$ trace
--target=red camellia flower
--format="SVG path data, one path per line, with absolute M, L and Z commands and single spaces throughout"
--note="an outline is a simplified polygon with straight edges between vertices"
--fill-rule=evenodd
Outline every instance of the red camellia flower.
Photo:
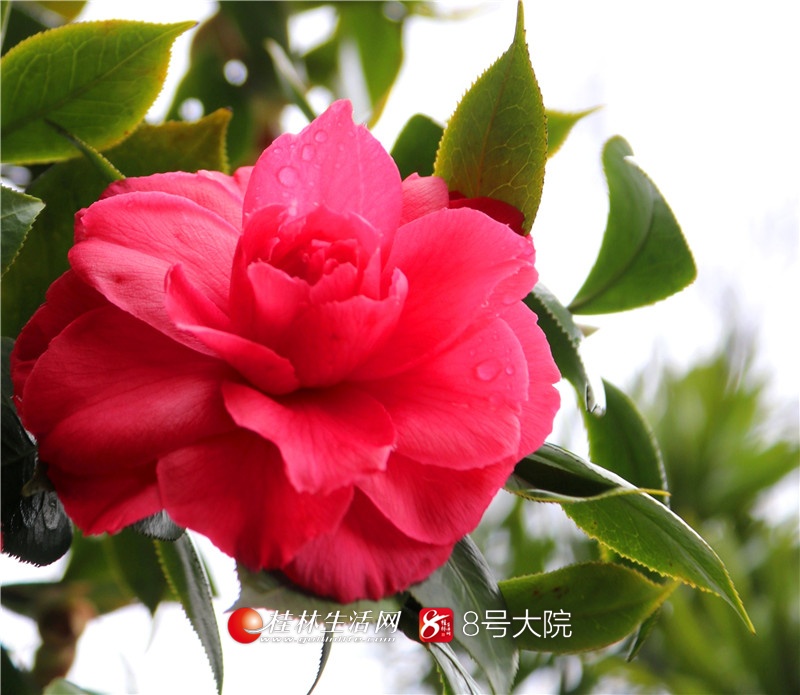
M 475 208 L 450 209 L 445 182 L 432 177 L 402 181 L 391 158 L 365 128 L 353 124 L 350 103 L 338 102 L 299 134 L 279 137 L 254 165 L 229 176 L 214 172 L 160 174 L 113 183 L 99 201 L 78 213 L 69 271 L 51 286 L 46 302 L 20 334 L 12 358 L 15 393 L 23 422 L 38 440 L 40 456 L 71 519 L 87 533 L 113 532 L 164 509 L 178 523 L 201 533 L 251 569 L 279 569 L 302 588 L 345 602 L 388 595 L 424 578 L 447 560 L 455 542 L 472 529 L 518 459 L 543 444 L 560 401 L 553 385 L 559 376 L 536 318 L 521 301 L 537 281 L 531 241 Z

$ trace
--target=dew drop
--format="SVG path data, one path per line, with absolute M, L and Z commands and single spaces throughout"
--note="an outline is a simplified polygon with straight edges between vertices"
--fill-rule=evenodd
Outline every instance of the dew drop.
M 503 296 L 501 301 L 503 305 L 508 306 L 513 304 L 517 301 L 517 297 L 516 297 L 512 294 L 507 294 Z
M 298 173 L 292 166 L 287 166 L 279 169 L 277 176 L 280 183 L 285 186 L 292 186 L 296 184 L 298 180 Z
M 513 367 L 511 366 L 507 366 L 505 369 L 505 373 L 510 376 L 511 375 L 513 375 L 515 371 Z
M 314 140 L 319 143 L 323 143 L 328 139 L 328 135 L 326 131 L 322 130 L 318 130 L 314 135 Z
M 316 151 L 314 145 L 307 144 L 302 147 L 301 152 L 301 156 L 304 161 L 311 161 L 314 157 Z
M 475 369 L 475 373 L 478 378 L 483 381 L 491 381 L 497 377 L 501 370 L 501 365 L 497 359 L 489 359 L 477 365 Z

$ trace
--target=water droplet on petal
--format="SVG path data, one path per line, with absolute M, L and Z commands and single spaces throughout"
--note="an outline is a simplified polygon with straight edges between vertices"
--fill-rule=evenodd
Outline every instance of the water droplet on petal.
M 325 142 L 327 140 L 328 136 L 327 132 L 323 130 L 318 130 L 314 135 L 314 140 L 319 143 Z
M 475 373 L 478 378 L 483 381 L 490 381 L 496 378 L 501 370 L 502 367 L 499 361 L 495 359 L 489 359 L 477 365 L 475 369 Z
M 508 375 L 513 375 L 515 371 L 513 367 L 511 366 L 507 366 L 505 369 L 505 373 Z
M 307 144 L 302 147 L 301 152 L 301 156 L 304 161 L 309 161 L 313 159 L 315 154 L 315 146 Z
M 294 186 L 298 181 L 298 173 L 292 166 L 287 166 L 279 169 L 277 176 L 280 183 L 285 186 Z

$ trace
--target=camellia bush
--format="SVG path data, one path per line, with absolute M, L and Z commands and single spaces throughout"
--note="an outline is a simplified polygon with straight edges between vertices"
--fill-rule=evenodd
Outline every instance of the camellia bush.
M 219 692 L 224 685 L 221 640 L 211 603 L 214 589 L 188 531 L 200 533 L 236 561 L 243 594 L 232 609 L 227 633 L 241 642 L 255 641 L 267 628 L 256 608 L 270 612 L 272 628 L 322 633 L 320 678 L 334 639 L 344 631 L 401 632 L 429 650 L 444 692 L 510 692 L 522 650 L 560 654 L 597 650 L 628 638 L 634 658 L 676 585 L 684 584 L 715 594 L 750 628 L 750 620 L 718 555 L 671 509 L 661 453 L 649 427 L 631 399 L 613 384 L 591 379 L 581 357 L 580 316 L 625 311 L 664 299 L 692 283 L 696 269 L 680 227 L 654 183 L 631 161 L 632 147 L 620 136 L 607 141 L 601 158 L 610 193 L 607 223 L 597 261 L 576 296 L 565 302 L 539 282 L 531 233 L 542 193 L 546 163 L 586 112 L 566 113 L 546 109 L 530 62 L 520 5 L 510 47 L 468 89 L 444 127 L 421 113 L 411 119 L 389 151 L 354 116 L 343 81 L 342 47 L 355 44 L 375 123 L 400 67 L 403 24 L 410 13 L 433 11 L 423 3 L 398 4 L 394 15 L 377 3 L 337 3 L 337 28 L 325 43 L 301 56 L 288 52 L 287 21 L 303 3 L 228 3 L 200 28 L 168 121 L 155 125 L 142 121 L 164 81 L 171 43 L 193 24 L 157 25 L 131 21 L 70 23 L 82 3 L 28 3 L 61 13 L 60 26 L 46 31 L 9 2 L 2 69 L 2 314 L 3 346 L 2 512 L 3 552 L 40 566 L 71 554 L 61 582 L 4 587 L 5 606 L 38 621 L 43 641 L 31 674 L 19 669 L 3 651 L 3 682 L 17 692 L 60 691 L 81 629 L 90 618 L 138 601 L 154 612 L 161 601 L 179 601 L 200 638 Z M 497 493 L 558 506 L 600 549 L 595 559 L 551 571 L 496 577 L 470 536 Z M 576 388 L 590 445 L 590 461 L 546 441 L 559 405 L 560 379 Z M 289 103 L 301 108 L 309 124 L 297 133 L 280 133 L 280 114 Z M 313 85 L 328 89 L 330 104 L 317 114 L 307 99 Z M 181 122 L 187 104 L 200 104 L 204 116 Z

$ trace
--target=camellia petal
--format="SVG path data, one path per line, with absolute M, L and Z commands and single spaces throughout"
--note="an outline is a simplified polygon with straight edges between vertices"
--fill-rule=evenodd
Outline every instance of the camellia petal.
M 44 352 L 52 339 L 68 326 L 71 322 L 85 313 L 99 307 L 108 305 L 107 300 L 95 290 L 84 283 L 71 269 L 65 273 L 50 286 L 46 295 L 46 303 L 38 309 L 16 341 L 11 358 L 11 369 L 14 393 L 21 398 L 28 375 L 38 359 Z
M 163 506 L 156 478 L 155 461 L 150 461 L 133 468 L 116 469 L 112 464 L 101 471 L 86 475 L 76 475 L 69 471 L 53 465 L 48 466 L 48 478 L 57 489 L 59 498 L 70 518 L 87 534 L 114 533 L 162 510 Z
M 199 289 L 193 284 L 184 271 L 181 263 L 177 263 L 168 271 L 165 281 L 165 307 L 170 318 L 177 327 L 182 328 L 189 326 L 201 326 L 221 330 L 230 330 L 230 321 L 227 315 Z
M 517 458 L 521 459 L 539 448 L 551 431 L 553 421 L 560 405 L 560 394 L 554 385 L 560 380 L 560 374 L 553 360 L 551 352 L 542 329 L 538 326 L 536 315 L 524 304 L 520 302 L 507 308 L 502 317 L 517 336 L 524 351 L 528 369 L 529 382 L 528 387 L 528 398 L 522 402 L 522 411 L 520 419 L 522 430 Z
M 292 212 L 292 217 L 303 217 L 320 205 L 336 212 L 357 214 L 366 220 L 377 230 L 384 248 L 389 245 L 400 218 L 402 204 L 401 181 L 397 168 L 390 156 L 365 128 L 353 124 L 351 103 L 338 100 L 298 135 L 283 134 L 262 154 L 253 171 L 244 204 L 245 221 L 262 207 L 279 204 Z
M 293 392 L 300 385 L 294 368 L 290 361 L 269 348 L 232 333 L 199 326 L 181 325 L 183 329 L 190 333 L 203 343 L 262 391 L 274 395 L 281 395 Z
M 101 199 L 132 192 L 161 192 L 183 197 L 191 200 L 219 216 L 235 228 L 239 228 L 241 224 L 243 202 L 245 191 L 234 178 L 217 172 L 201 171 L 194 174 L 183 172 L 170 172 L 141 177 L 131 177 L 112 183 L 103 194 Z
M 110 305 L 90 312 L 72 322 L 49 346 L 31 372 L 23 394 L 25 426 L 38 439 L 41 459 L 78 475 L 103 474 L 108 467 L 131 468 L 155 459 L 159 454 L 213 433 L 230 429 L 233 425 L 224 408 L 220 391 L 221 381 L 234 373 L 225 364 L 196 353 Z
M 501 463 L 462 471 L 455 476 L 450 468 L 422 464 L 395 454 L 390 457 L 386 472 L 379 476 L 371 476 L 357 485 L 380 511 L 403 533 L 419 541 L 437 544 L 454 543 L 477 526 L 486 508 L 512 472 L 516 457 Z M 442 514 L 442 507 L 447 508 L 447 514 Z
M 397 276 L 386 299 L 379 302 L 359 295 L 346 300 L 314 304 L 298 314 L 291 330 L 279 344 L 278 349 L 291 360 L 296 369 L 300 382 L 307 387 L 328 386 L 337 383 L 351 374 L 356 367 L 391 338 L 402 310 L 407 288 L 404 276 Z
M 358 373 L 358 378 L 377 378 L 400 372 L 443 348 L 458 337 L 476 317 L 481 309 L 489 306 L 489 299 L 497 285 L 514 277 L 514 287 L 506 287 L 508 296 L 524 297 L 535 284 L 536 274 L 533 264 L 533 251 L 530 240 L 516 235 L 507 227 L 474 210 L 463 209 L 439 211 L 410 222 L 398 231 L 392 251 L 387 262 L 388 268 L 400 268 L 408 281 L 409 291 L 391 349 L 370 360 Z
M 368 383 L 364 385 L 386 407 L 398 432 L 397 452 L 419 462 L 456 469 L 465 469 L 499 462 L 515 456 L 519 448 L 520 428 L 520 405 L 527 395 L 527 367 L 522 349 L 517 338 L 504 321 L 496 319 L 488 325 L 459 342 L 440 355 L 394 377 Z
M 417 174 L 413 174 L 402 181 L 403 205 L 400 225 L 405 224 L 419 217 L 449 207 L 449 195 L 446 182 L 442 179 L 436 176 L 421 177 Z
M 278 400 L 270 398 L 248 387 L 233 383 L 227 383 L 222 387 L 227 408 L 236 423 L 276 443 L 285 461 L 287 477 L 298 491 L 324 494 L 357 481 L 365 476 L 384 470 L 396 435 L 390 418 L 380 403 L 359 389 L 343 385 L 309 392 L 301 391 Z
M 342 603 L 348 603 L 361 598 L 378 599 L 395 593 L 425 578 L 449 558 L 454 543 L 440 545 L 424 543 L 416 540 L 401 531 L 386 519 L 364 495 L 356 493 L 353 504 L 341 524 L 332 532 L 310 541 L 283 570 L 290 579 L 318 594 L 331 597 Z
M 165 333 L 180 340 L 165 310 L 165 277 L 171 267 L 179 260 L 189 279 L 223 310 L 227 310 L 231 259 L 239 236 L 238 231 L 220 217 L 186 198 L 157 192 L 135 192 L 101 200 L 79 214 L 76 232 L 76 243 L 69 255 L 71 265 L 81 278 L 117 306 Z
M 286 478 L 280 453 L 273 444 L 244 429 L 233 433 L 203 440 L 191 446 L 176 450 L 159 461 L 158 474 L 165 507 L 174 521 L 204 534 L 221 549 L 253 568 L 281 566 L 289 561 L 308 540 L 337 526 L 348 509 L 353 493 L 351 489 L 341 489 L 324 496 L 297 492 Z

